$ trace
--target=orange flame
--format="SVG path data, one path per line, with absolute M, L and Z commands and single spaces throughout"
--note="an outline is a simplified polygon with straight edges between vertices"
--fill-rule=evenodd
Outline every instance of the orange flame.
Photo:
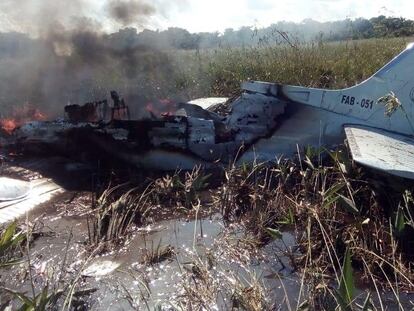
M 11 134 L 17 126 L 15 121 L 14 119 L 4 118 L 5 119 L 0 119 L 0 126 L 3 130 L 9 134 Z
M 160 99 L 154 103 L 150 102 L 146 104 L 146 110 L 152 115 L 156 117 L 163 116 L 167 116 L 171 115 L 175 112 L 176 108 L 176 106 L 174 102 L 168 99 Z
M 41 121 L 46 120 L 46 115 L 39 111 L 40 110 L 29 104 L 27 104 L 22 107 L 14 109 L 14 110 L 11 116 L 6 118 L 0 118 L 0 129 L 9 134 L 11 134 L 16 128 L 29 121 Z

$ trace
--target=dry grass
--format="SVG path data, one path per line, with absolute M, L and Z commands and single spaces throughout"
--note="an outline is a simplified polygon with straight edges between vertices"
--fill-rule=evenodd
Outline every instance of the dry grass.
M 118 245 L 134 232 L 136 227 L 147 223 L 149 211 L 178 209 L 192 215 L 202 210 L 220 211 L 228 228 L 242 228 L 242 234 L 224 234 L 216 239 L 217 245 L 200 255 L 196 251 L 188 263 L 178 263 L 184 266 L 181 295 L 172 302 L 181 309 L 213 309 L 220 305 L 223 309 L 246 310 L 269 310 L 280 307 L 291 310 L 362 310 L 361 306 L 385 309 L 387 304 L 382 301 L 381 293 L 384 288 L 393 295 L 398 306 L 401 292 L 414 290 L 414 272 L 411 262 L 410 244 L 412 237 L 414 200 L 411 194 L 412 186 L 397 179 L 390 180 L 394 187 L 391 192 L 387 182 L 377 183 L 381 178 L 354 166 L 349 159 L 345 148 L 334 151 L 318 151 L 310 148 L 304 151 L 305 156 L 292 160 L 281 160 L 272 164 L 255 164 L 238 167 L 230 166 L 226 171 L 220 185 L 209 190 L 213 195 L 213 200 L 205 198 L 200 194 L 205 191 L 207 174 L 199 168 L 187 173 L 161 177 L 152 182 L 144 181 L 140 187 L 124 184 L 108 189 L 101 195 L 92 212 L 94 218 L 90 241 L 95 247 L 104 244 Z M 262 283 L 263 279 L 248 268 L 258 250 L 273 239 L 282 239 L 280 251 L 301 280 L 301 289 L 294 298 L 288 293 L 277 302 L 268 300 L 269 291 Z M 156 265 L 165 260 L 178 260 L 177 256 L 182 250 L 159 245 L 147 245 L 141 263 L 145 265 Z M 299 252 L 285 245 L 281 235 L 287 229 L 296 233 Z M 363 294 L 356 294 L 355 286 L 363 290 Z M 237 266 L 236 271 L 231 269 L 228 263 Z M 190 203 L 184 208 L 185 201 Z
M 240 85 L 243 81 L 256 80 L 275 82 L 314 87 L 319 87 L 335 89 L 354 85 L 364 80 L 373 74 L 396 55 L 404 49 L 410 38 L 400 38 L 396 39 L 376 39 L 328 43 L 319 42 L 311 43 L 296 43 L 293 47 L 289 45 L 262 45 L 255 47 L 238 48 L 187 52 L 175 52 L 170 55 L 175 68 L 179 74 L 175 86 L 191 98 L 207 96 L 228 96 L 239 92 Z
M 153 265 L 164 261 L 170 259 L 174 256 L 175 253 L 174 248 L 169 245 L 165 246 L 161 246 L 159 243 L 155 248 L 153 244 L 152 243 L 150 248 L 146 247 L 144 251 L 142 263 L 149 265 Z M 160 242 L 161 244 L 161 239 Z
M 106 243 L 119 244 L 125 240 L 131 232 L 132 227 L 141 225 L 152 207 L 149 203 L 149 199 L 151 191 L 150 186 L 138 192 L 139 188 L 133 187 L 132 189 L 126 184 L 122 184 L 117 186 L 108 188 L 98 199 L 92 209 L 91 217 L 88 220 L 89 243 L 96 246 L 103 242 Z
M 274 165 L 255 165 L 251 167 L 232 168 L 226 173 L 227 179 L 217 192 L 215 204 L 223 207 L 223 215 L 228 220 L 242 222 L 249 233 L 253 234 L 261 245 L 265 244 L 272 238 L 279 238 L 274 233 L 289 227 L 294 227 L 297 234 L 302 256 L 290 256 L 293 266 L 298 268 L 304 276 L 310 295 L 306 304 L 317 310 L 324 309 L 329 310 L 331 305 L 340 306 L 343 302 L 338 294 L 338 288 L 344 275 L 343 263 L 348 249 L 353 272 L 347 272 L 350 279 L 354 274 L 358 274 L 358 283 L 361 287 L 388 288 L 394 293 L 396 300 L 400 291 L 414 289 L 414 272 L 411 262 L 411 253 L 404 244 L 412 244 L 411 227 L 407 215 L 412 215 L 413 208 L 406 196 L 411 193 L 413 184 L 402 182 L 399 186 L 392 189 L 377 182 L 381 178 L 352 165 L 345 151 L 325 152 L 323 156 L 313 150 L 308 150 L 304 158 L 293 161 L 281 161 Z M 353 297 L 348 299 L 349 308 L 357 308 Z M 399 181 L 390 180 L 395 186 Z
M 316 310 L 328 310 L 337 308 L 357 310 L 362 298 L 348 291 L 346 286 L 375 289 L 364 305 L 375 304 L 371 300 L 381 301 L 380 291 L 386 289 L 393 293 L 397 302 L 401 291 L 414 291 L 414 271 L 411 263 L 412 253 L 407 245 L 412 245 L 412 220 L 414 201 L 411 194 L 413 185 L 398 179 L 392 179 L 388 182 L 381 183 L 381 177 L 353 165 L 345 148 L 331 151 L 308 148 L 302 157 L 292 160 L 280 160 L 276 163 L 245 165 L 240 167 L 230 166 L 226 171 L 221 186 L 210 190 L 214 199 L 206 201 L 199 193 L 205 191 L 207 175 L 199 167 L 188 173 L 159 178 L 142 192 L 127 192 L 131 199 L 127 202 L 141 202 L 138 206 L 157 210 L 186 207 L 185 211 L 198 213 L 200 209 L 218 211 L 222 214 L 226 224 L 238 223 L 242 225 L 245 231 L 244 237 L 226 251 L 235 260 L 244 256 L 240 252 L 251 252 L 265 245 L 273 239 L 280 239 L 279 233 L 287 229 L 296 231 L 299 254 L 285 245 L 284 256 L 289 258 L 291 266 L 303 276 L 303 289 L 298 295 L 297 301 Z M 235 308 L 250 310 L 267 309 L 266 293 L 253 276 L 248 284 L 229 273 L 226 284 L 218 286 L 210 264 L 205 259 L 195 258 L 183 287 L 186 293 L 181 302 L 188 306 L 204 308 L 216 302 L 219 295 L 231 295 Z M 145 256 L 145 262 L 152 265 L 173 257 L 175 250 L 152 246 Z M 127 212 L 136 209 L 123 208 L 122 218 L 127 215 L 128 222 L 115 222 L 133 224 L 132 218 Z M 125 236 L 127 227 L 120 226 L 119 236 Z M 115 201 L 105 205 L 112 207 Z M 395 185 L 391 190 L 389 183 Z

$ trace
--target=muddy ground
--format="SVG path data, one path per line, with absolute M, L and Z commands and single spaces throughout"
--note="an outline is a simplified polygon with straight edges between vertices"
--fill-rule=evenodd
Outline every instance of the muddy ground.
M 95 200 L 94 190 L 106 174 L 98 174 L 95 168 L 57 157 L 45 159 L 15 159 L 2 162 L 1 175 L 31 180 L 45 179 L 59 186 L 59 191 L 50 192 L 45 202 L 32 204 L 31 210 L 18 220 L 20 228 L 30 228 L 29 240 L 22 250 L 19 264 L 0 269 L 0 305 L 16 309 L 21 303 L 12 292 L 24 293 L 29 297 L 35 296 L 47 287 L 49 294 L 58 294 L 52 309 L 99 310 L 299 310 L 309 291 L 307 282 L 302 278 L 301 269 L 292 263 L 292 256 L 302 255 L 296 243 L 298 233 L 294 227 L 287 228 L 278 239 L 269 241 L 264 245 L 258 245 L 245 229 L 242 222 L 229 222 L 223 218 L 219 209 L 211 209 L 208 189 L 202 194 L 205 199 L 196 209 L 177 208 L 158 206 L 141 226 L 136 226 L 122 244 L 102 247 L 89 243 L 91 209 Z M 382 302 L 388 310 L 401 310 L 401 305 L 407 310 L 413 307 L 411 295 L 401 293 L 400 308 L 390 292 L 382 292 Z M 365 289 L 360 289 L 360 300 L 364 298 Z M 11 207 L 4 207 L 0 212 L 4 213 Z

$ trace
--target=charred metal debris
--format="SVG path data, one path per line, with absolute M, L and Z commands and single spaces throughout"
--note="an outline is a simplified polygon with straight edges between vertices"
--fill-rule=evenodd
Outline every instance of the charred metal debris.
M 190 168 L 196 164 L 213 165 L 229 163 L 242 153 L 244 148 L 252 145 L 260 139 L 271 136 L 277 127 L 280 118 L 285 112 L 286 102 L 269 94 L 254 93 L 246 91 L 230 103 L 224 98 L 197 100 L 193 102 L 173 104 L 173 108 L 168 108 L 169 112 L 158 115 L 150 112 L 150 117 L 132 120 L 128 106 L 116 91 L 111 91 L 112 105 L 105 100 L 78 105 L 69 105 L 64 108 L 66 118 L 54 121 L 31 121 L 16 129 L 12 134 L 15 143 L 27 150 L 42 152 L 53 150 L 67 154 L 78 155 L 86 152 L 98 157 L 104 155 L 141 167 L 164 169 Z M 226 102 L 229 113 L 224 116 L 214 112 L 214 106 L 222 106 Z

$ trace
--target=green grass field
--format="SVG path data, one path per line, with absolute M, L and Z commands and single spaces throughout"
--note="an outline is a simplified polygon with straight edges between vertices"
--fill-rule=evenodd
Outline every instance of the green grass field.
M 311 87 L 336 88 L 341 88 L 354 85 L 369 77 L 406 47 L 409 38 L 397 39 L 380 39 L 327 43 L 321 43 L 299 44 L 295 46 L 260 46 L 251 48 L 227 49 L 190 52 L 180 52 L 172 53 L 176 71 L 176 87 L 187 92 L 190 97 L 205 96 L 227 96 L 238 91 L 241 82 L 248 80 L 256 80 L 285 83 Z

